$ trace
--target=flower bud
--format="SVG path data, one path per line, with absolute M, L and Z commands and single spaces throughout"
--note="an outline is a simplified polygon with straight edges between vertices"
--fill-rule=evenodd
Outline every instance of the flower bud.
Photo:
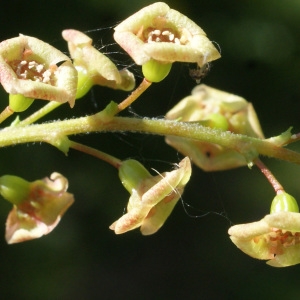
M 281 191 L 275 196 L 272 202 L 270 211 L 271 215 L 272 213 L 284 211 L 289 212 L 295 212 L 299 213 L 299 208 L 296 199 L 292 196 L 285 192 Z
M 13 204 L 17 205 L 18 204 L 28 197 L 30 190 L 30 183 L 27 181 L 19 177 L 11 175 L 5 175 L 0 177 L 0 193 L 2 197 Z
M 29 108 L 32 103 L 33 103 L 34 99 L 26 97 L 20 94 L 10 94 L 9 97 L 9 106 L 12 111 L 17 112 L 22 112 Z
M 144 64 L 143 63 L 142 70 L 143 74 L 146 79 L 150 82 L 159 82 L 163 80 L 169 73 L 171 69 L 172 65 L 171 63 L 161 63 L 155 60 L 149 60 L 149 61 Z
M 137 188 L 139 184 L 141 181 L 152 177 L 152 176 L 148 171 L 142 164 L 135 160 L 131 159 L 123 161 L 119 169 L 119 177 L 123 185 L 130 194 L 132 194 L 132 191 Z

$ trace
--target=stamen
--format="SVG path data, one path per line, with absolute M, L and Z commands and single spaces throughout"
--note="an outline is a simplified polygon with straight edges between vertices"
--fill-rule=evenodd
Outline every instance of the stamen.
M 165 35 L 169 35 L 172 33 L 168 30 L 166 30 L 162 32 L 162 35 L 167 36 Z
M 174 43 L 180 45 L 181 43 L 179 39 L 179 38 L 176 37 L 174 40 Z
M 39 72 L 39 73 L 43 70 L 44 66 L 41 64 L 37 65 L 36 68 L 37 72 Z

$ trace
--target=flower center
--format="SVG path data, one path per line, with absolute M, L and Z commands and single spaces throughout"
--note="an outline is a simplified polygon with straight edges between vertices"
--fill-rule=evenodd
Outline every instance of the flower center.
M 159 29 L 151 27 L 148 27 L 147 29 L 143 31 L 142 36 L 143 41 L 149 43 L 165 42 L 172 43 L 180 45 L 184 45 L 187 44 L 190 39 L 191 35 L 187 30 L 182 30 L 182 34 L 180 34 L 170 28 L 165 28 Z
M 16 60 L 11 62 L 10 61 L 10 65 L 19 79 L 25 79 L 34 81 L 39 82 L 41 82 L 53 85 L 55 84 L 55 79 L 54 74 L 57 69 L 57 65 L 52 65 L 47 69 L 46 69 L 44 64 L 41 64 L 35 61 L 20 60 Z
M 270 247 L 270 252 L 273 254 L 282 254 L 283 252 L 283 248 L 286 248 L 294 245 L 299 243 L 300 241 L 300 233 L 298 232 L 293 233 L 289 231 L 285 231 L 278 229 L 274 228 L 272 232 L 268 234 L 268 236 Z

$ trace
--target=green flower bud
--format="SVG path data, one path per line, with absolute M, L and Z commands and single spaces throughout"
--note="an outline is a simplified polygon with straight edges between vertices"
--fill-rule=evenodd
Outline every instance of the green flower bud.
M 212 113 L 207 116 L 208 122 L 209 120 L 208 125 L 209 127 L 219 129 L 223 131 L 227 131 L 228 129 L 228 122 L 226 117 L 218 113 Z
M 23 96 L 25 95 L 19 94 L 9 94 L 9 108 L 15 112 L 22 112 L 29 108 L 32 103 L 33 103 L 34 99 Z
M 122 164 L 119 169 L 119 178 L 120 178 L 123 185 L 127 190 L 131 195 L 133 189 L 136 189 L 140 182 L 145 179 L 149 178 L 153 177 L 152 176 L 144 166 L 137 161 L 136 160 L 128 159 L 130 160 L 123 161 Z
M 159 82 L 163 80 L 169 73 L 171 69 L 172 65 L 172 63 L 161 63 L 155 60 L 149 60 L 149 61 L 142 65 L 142 71 L 144 76 L 148 81 L 153 82 Z
M 0 193 L 4 199 L 16 205 L 23 202 L 28 196 L 30 191 L 30 183 L 27 181 L 19 177 L 11 175 L 5 175 L 1 177 L 0 178 Z
M 285 211 L 286 212 L 299 212 L 299 208 L 297 202 L 295 198 L 285 192 L 283 192 L 276 195 L 272 202 L 270 211 L 271 215 L 272 213 Z

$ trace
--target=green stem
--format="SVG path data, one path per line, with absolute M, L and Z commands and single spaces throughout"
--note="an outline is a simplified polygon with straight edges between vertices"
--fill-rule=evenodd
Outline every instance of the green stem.
M 113 132 L 121 131 L 142 132 L 147 134 L 170 135 L 193 139 L 217 144 L 234 150 L 246 156 L 255 152 L 259 154 L 288 161 L 293 163 L 300 164 L 300 153 L 274 145 L 269 141 L 238 134 L 234 134 L 227 131 L 226 132 L 192 123 L 160 119 L 144 119 L 120 117 L 107 117 L 101 111 L 100 113 L 90 116 L 67 120 L 21 127 L 7 127 L 0 131 L 0 147 L 31 142 L 47 142 L 53 144 L 54 139 L 64 136 L 90 132 L 104 132 L 108 131 Z
M 123 110 L 132 104 L 147 88 L 151 86 L 152 83 L 148 81 L 144 78 L 140 85 L 123 101 L 118 105 L 118 112 L 122 111 Z
M 117 158 L 110 155 L 94 148 L 88 146 L 72 141 L 70 141 L 70 148 L 72 148 L 85 153 L 91 155 L 100 159 L 110 164 L 114 167 L 118 169 L 119 169 L 120 165 L 121 167 L 122 161 Z
M 7 106 L 0 114 L 0 124 L 10 116 L 15 112 L 9 108 L 11 107 Z
M 273 188 L 276 193 L 284 191 L 283 187 L 282 186 L 273 174 L 260 159 L 255 159 L 254 162 L 256 166 L 260 169 L 263 174 L 267 179 Z
M 48 103 L 43 107 L 28 117 L 22 121 L 18 123 L 18 126 L 22 126 L 31 124 L 35 122 L 49 113 L 61 105 L 63 103 L 52 101 Z

